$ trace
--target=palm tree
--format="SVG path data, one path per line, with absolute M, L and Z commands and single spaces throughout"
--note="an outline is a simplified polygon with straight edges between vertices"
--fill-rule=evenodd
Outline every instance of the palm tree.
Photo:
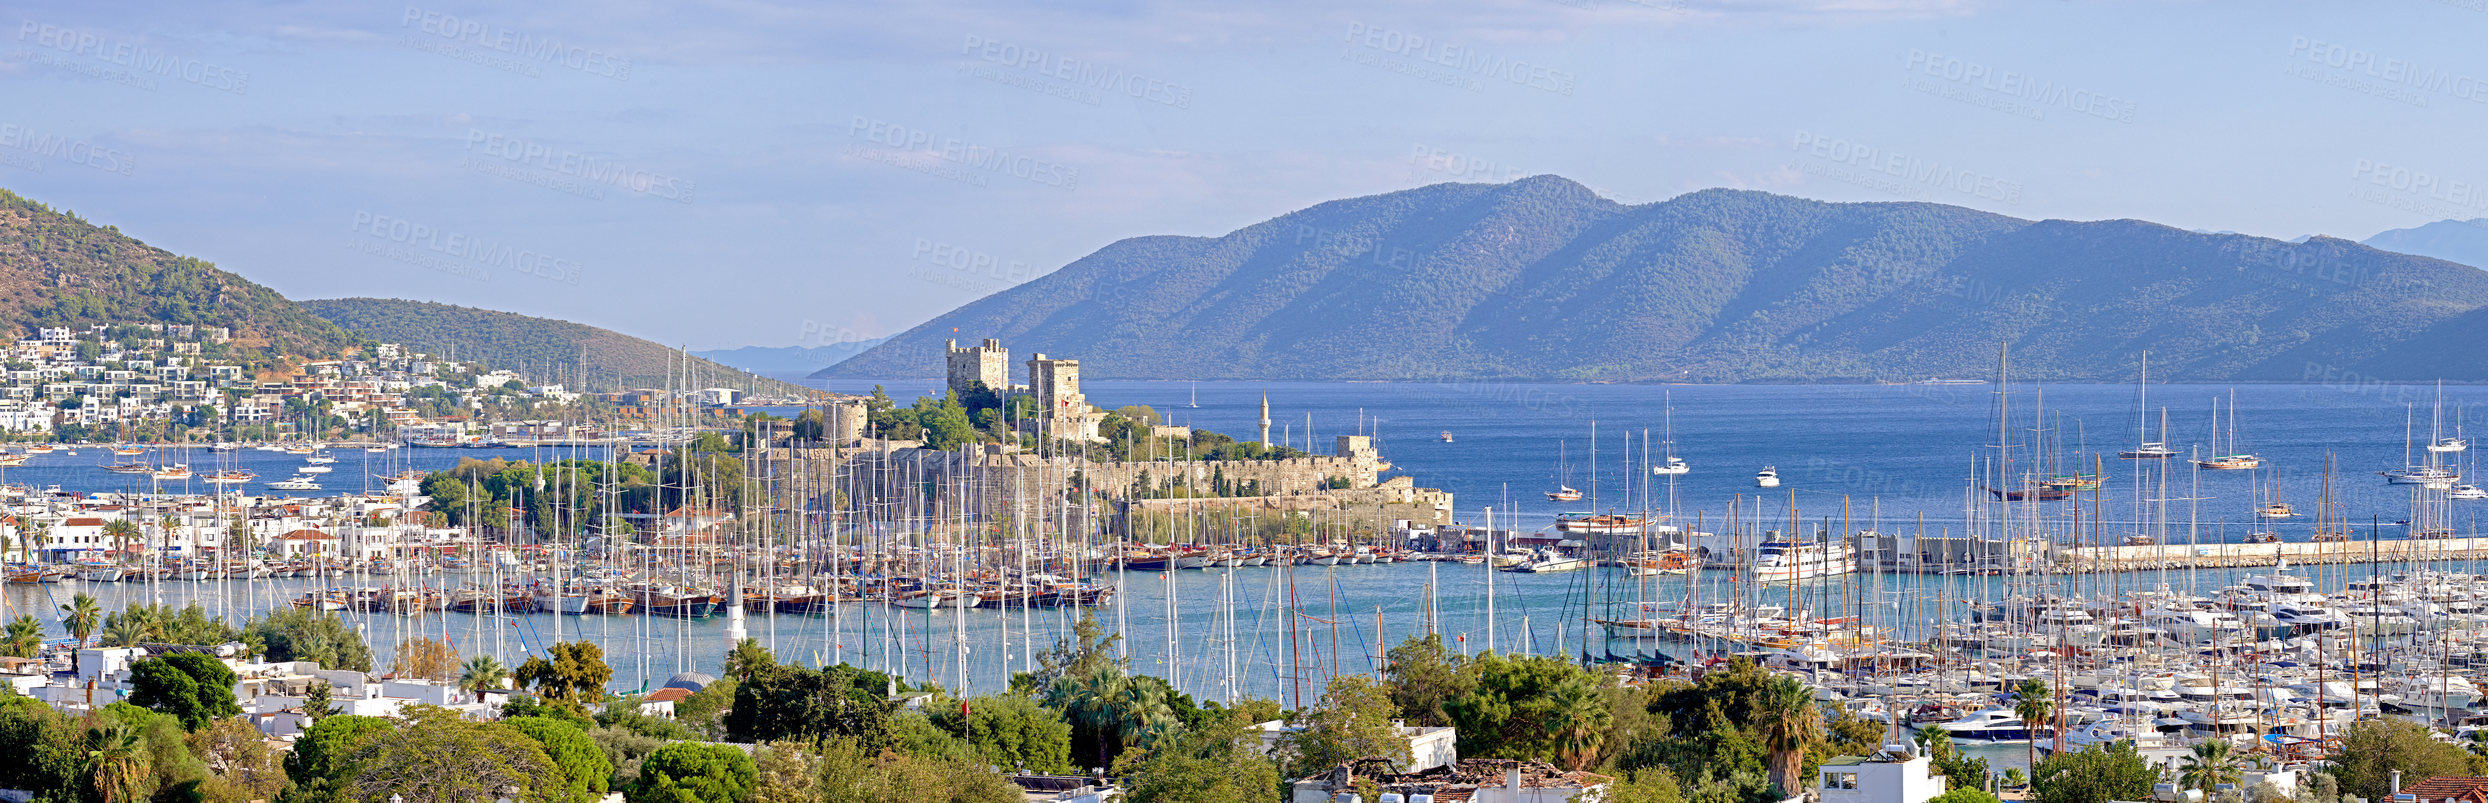
M 1122 683 L 1113 699 L 1116 724 L 1121 743 L 1126 748 L 1149 745 L 1174 724 L 1172 711 L 1167 702 L 1163 687 L 1159 683 L 1144 682 L 1138 679 L 1129 679 Z
M 2205 800 L 2213 799 L 2215 788 L 2222 784 L 2242 784 L 2242 773 L 2232 749 L 2232 743 L 2224 739 L 2216 739 L 2196 745 L 2181 767 L 2180 778 L 2182 786 L 2200 790 Z
M 1912 740 L 1919 746 L 1921 753 L 1930 757 L 1942 756 L 1949 753 L 1952 745 L 1949 732 L 1937 725 L 1930 724 L 1920 728 L 1913 733 Z
M 28 518 L 23 520 L 21 536 L 18 540 L 18 545 L 23 552 L 26 562 L 34 563 L 34 553 L 48 543 L 52 526 L 50 522 L 40 519 Z
M 120 561 L 126 559 L 129 544 L 141 539 L 142 535 L 137 525 L 126 518 L 112 520 L 104 525 L 102 533 L 113 544 L 115 560 Z
M 131 646 L 147 640 L 149 629 L 147 622 L 141 617 L 131 615 L 127 611 L 121 616 L 108 619 L 102 631 L 102 643 L 106 646 Z
M 88 746 L 86 768 L 104 803 L 115 803 L 143 799 L 144 787 L 152 772 L 149 755 L 137 730 L 116 723 L 97 727 L 87 733 Z
M 1112 759 L 1111 738 L 1119 728 L 1120 718 L 1115 702 L 1128 680 L 1118 666 L 1107 665 L 1090 671 L 1058 677 L 1047 691 L 1047 705 L 1063 712 L 1074 725 L 1087 728 L 1096 736 L 1097 757 L 1101 763 Z
M 1612 722 L 1612 714 L 1606 702 L 1585 678 L 1574 677 L 1565 682 L 1550 695 L 1555 705 L 1547 725 L 1554 738 L 1558 753 L 1570 769 L 1583 770 L 1596 759 L 1607 729 Z
M 504 688 L 507 682 L 508 669 L 493 656 L 480 654 L 469 658 L 463 665 L 458 685 L 460 689 L 471 694 L 479 693 L 483 690 Z
M 23 614 L 7 623 L 4 635 L 0 635 L 0 651 L 18 658 L 34 658 L 42 647 L 42 634 L 39 622 L 30 615 Z
M 2035 747 L 2040 725 L 2048 721 L 2052 715 L 2052 697 L 2046 684 L 2036 677 L 2025 679 L 2014 688 L 2014 711 L 2016 716 L 2024 724 L 2026 733 L 2029 738 L 2026 742 L 2026 766 L 2036 766 Z
M 73 595 L 72 603 L 60 606 L 64 625 L 77 640 L 79 649 L 86 647 L 90 636 L 96 631 L 102 620 L 102 614 L 98 601 L 90 594 L 80 592 Z
M 30 531 L 29 538 L 33 550 L 40 551 L 49 545 L 52 536 L 53 526 L 50 522 L 37 521 Z
M 768 649 L 753 638 L 744 638 L 737 642 L 724 659 L 723 668 L 725 674 L 740 681 L 748 681 L 753 674 L 776 664 L 776 659 Z
M 1803 767 L 1805 746 L 1820 737 L 1823 726 L 1822 715 L 1813 698 L 1811 689 L 1794 677 L 1780 676 L 1758 693 L 1754 700 L 1755 723 L 1764 748 L 1768 751 L 1771 774 L 1784 795 L 1794 796 L 1802 789 L 1802 780 L 1798 777 Z

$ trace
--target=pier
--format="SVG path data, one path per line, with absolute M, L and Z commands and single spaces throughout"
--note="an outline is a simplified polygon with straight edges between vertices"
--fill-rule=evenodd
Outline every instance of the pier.
M 2406 540 L 2361 540 L 2330 542 L 2312 542 L 2091 547 L 2060 547 L 2055 550 L 2055 567 L 2060 570 L 2105 571 L 2133 571 L 2169 568 L 2221 568 L 2277 565 L 2284 560 L 2292 565 L 2418 562 L 2488 559 L 2488 537 Z

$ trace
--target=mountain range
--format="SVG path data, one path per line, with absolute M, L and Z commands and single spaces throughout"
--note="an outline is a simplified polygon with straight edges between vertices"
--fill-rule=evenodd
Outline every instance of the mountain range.
M 0 331 L 31 335 L 36 327 L 148 322 L 228 327 L 234 346 L 276 354 L 328 356 L 356 341 L 350 333 L 296 305 L 277 292 L 205 262 L 149 246 L 108 225 L 98 226 L 70 213 L 0 189 Z
M 423 302 L 377 299 L 344 299 L 298 302 L 210 263 L 150 246 L 117 230 L 0 189 L 0 338 L 11 332 L 31 335 L 36 327 L 153 322 L 227 327 L 243 357 L 275 363 L 281 358 L 330 358 L 370 340 L 401 343 L 418 350 L 523 371 L 542 380 L 592 389 L 665 385 L 668 370 L 702 386 L 725 386 L 770 392 L 795 392 L 798 387 L 693 357 L 686 361 L 666 346 L 596 327 L 510 313 Z
M 694 356 L 686 358 L 676 350 L 653 342 L 590 325 L 462 306 L 400 299 L 347 298 L 302 301 L 302 307 L 347 329 L 381 341 L 401 343 L 421 351 L 520 371 L 543 381 L 596 390 L 668 386 L 669 372 L 674 386 L 703 387 L 723 386 L 758 392 L 783 393 L 795 390 L 792 385 Z
M 2192 232 L 2141 220 L 2035 221 L 1929 202 L 1835 203 L 1720 188 L 1641 205 L 1617 204 L 1559 176 L 1537 176 L 1503 184 L 1442 184 L 1316 205 L 1216 237 L 1146 236 L 1116 241 L 1056 271 L 942 314 L 822 373 L 839 377 L 913 377 L 939 374 L 944 340 L 999 337 L 1016 352 L 1079 358 L 1087 376 L 1105 378 L 1639 381 L 1865 381 L 1990 375 L 1999 343 L 2011 344 L 2017 378 L 2126 382 L 2147 350 L 2155 376 L 2173 380 L 2488 379 L 2488 271 L 2323 236 L 2294 243 L 2239 234 Z
M 2466 220 L 2441 220 L 2415 227 L 2385 231 L 2361 241 L 2365 245 L 2383 250 L 2441 259 L 2480 268 L 2488 268 L 2488 217 Z

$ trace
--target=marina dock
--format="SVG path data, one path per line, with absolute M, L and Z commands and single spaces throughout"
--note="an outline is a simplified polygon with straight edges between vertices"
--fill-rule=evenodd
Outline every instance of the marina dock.
M 2059 547 L 2055 552 L 2055 564 L 2060 570 L 2107 571 L 2132 571 L 2168 568 L 2220 568 L 2276 565 L 2284 561 L 2292 565 L 2387 563 L 2473 560 L 2488 558 L 2488 538 L 2473 537 L 2411 540 L 2359 540 L 2336 542 L 2320 542 L 2082 547 Z

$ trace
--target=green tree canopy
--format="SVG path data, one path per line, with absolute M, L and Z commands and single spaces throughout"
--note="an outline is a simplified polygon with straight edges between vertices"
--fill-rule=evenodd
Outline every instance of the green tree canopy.
M 886 697 L 887 676 L 841 664 L 824 670 L 774 664 L 738 684 L 733 705 L 723 720 L 729 741 L 755 742 L 847 736 L 875 750 L 888 743 L 891 717 L 896 705 Z
M 2434 741 L 2431 728 L 2415 722 L 2391 717 L 2354 723 L 2342 735 L 2340 752 L 2328 757 L 2341 794 L 2354 795 L 2373 801 L 2385 799 L 2389 795 L 2391 774 L 2398 769 L 2406 780 L 2444 776 L 2481 776 L 2488 762 L 2460 746 Z
M 692 742 L 676 742 L 662 746 L 645 758 L 639 769 L 639 782 L 625 794 L 629 803 L 741 803 L 749 801 L 757 779 L 757 769 L 751 756 L 740 749 L 729 745 Z
M 1333 677 L 1320 700 L 1296 712 L 1289 729 L 1279 738 L 1274 755 L 1287 777 L 1302 777 L 1362 758 L 1386 758 L 1403 764 L 1410 758 L 1407 740 L 1399 736 L 1393 721 L 1399 709 L 1386 683 L 1370 676 L 1346 674 Z
M 212 656 L 203 653 L 181 652 L 139 661 L 131 666 L 131 702 L 142 707 L 172 715 L 189 731 L 197 731 L 213 719 L 241 714 L 233 689 L 238 679 L 234 672 Z
M 2162 774 L 2138 754 L 2130 742 L 2117 742 L 2106 746 L 2093 746 L 2080 750 L 2052 754 L 2036 765 L 2031 773 L 2032 799 L 2036 803 L 2105 803 L 2112 800 L 2148 800 Z
M 600 701 L 604 695 L 604 688 L 611 678 L 611 670 L 604 660 L 602 648 L 589 640 L 555 643 L 547 651 L 551 656 L 550 662 L 541 657 L 530 657 L 516 670 L 515 677 L 520 684 L 531 686 L 548 701 L 568 704 L 585 704 Z
M 1021 694 L 986 695 L 963 701 L 958 708 L 947 708 L 931 713 L 933 723 L 967 744 L 977 759 L 1002 768 L 1061 774 L 1076 771 L 1070 762 L 1071 725 L 1058 713 Z
M 370 671 L 373 665 L 372 651 L 359 633 L 334 612 L 303 608 L 285 607 L 254 617 L 245 624 L 241 637 L 254 645 L 269 662 L 312 661 L 327 669 Z
M 568 780 L 536 742 L 514 727 L 473 721 L 451 710 L 429 706 L 410 706 L 402 719 L 386 730 L 363 735 L 351 759 L 354 774 L 343 790 L 348 800 L 382 801 L 401 796 L 406 803 L 470 803 L 509 796 L 524 803 L 554 803 L 570 799 Z
M 1438 634 L 1429 634 L 1410 638 L 1388 652 L 1385 673 L 1401 717 L 1413 726 L 1436 727 L 1451 724 L 1450 716 L 1444 709 L 1445 703 L 1468 693 L 1475 686 L 1475 678 L 1463 657 L 1449 650 Z
M 1114 764 L 1114 773 L 1124 778 L 1133 801 L 1183 801 L 1187 803 L 1263 803 L 1271 798 L 1282 777 L 1276 765 L 1259 750 L 1260 735 L 1241 717 L 1226 717 L 1138 749 L 1124 751 Z
M 571 721 L 541 717 L 503 718 L 502 723 L 516 729 L 537 743 L 561 775 L 568 794 L 562 798 L 570 803 L 586 803 L 600 799 L 606 791 L 614 769 L 612 763 L 585 730 Z

